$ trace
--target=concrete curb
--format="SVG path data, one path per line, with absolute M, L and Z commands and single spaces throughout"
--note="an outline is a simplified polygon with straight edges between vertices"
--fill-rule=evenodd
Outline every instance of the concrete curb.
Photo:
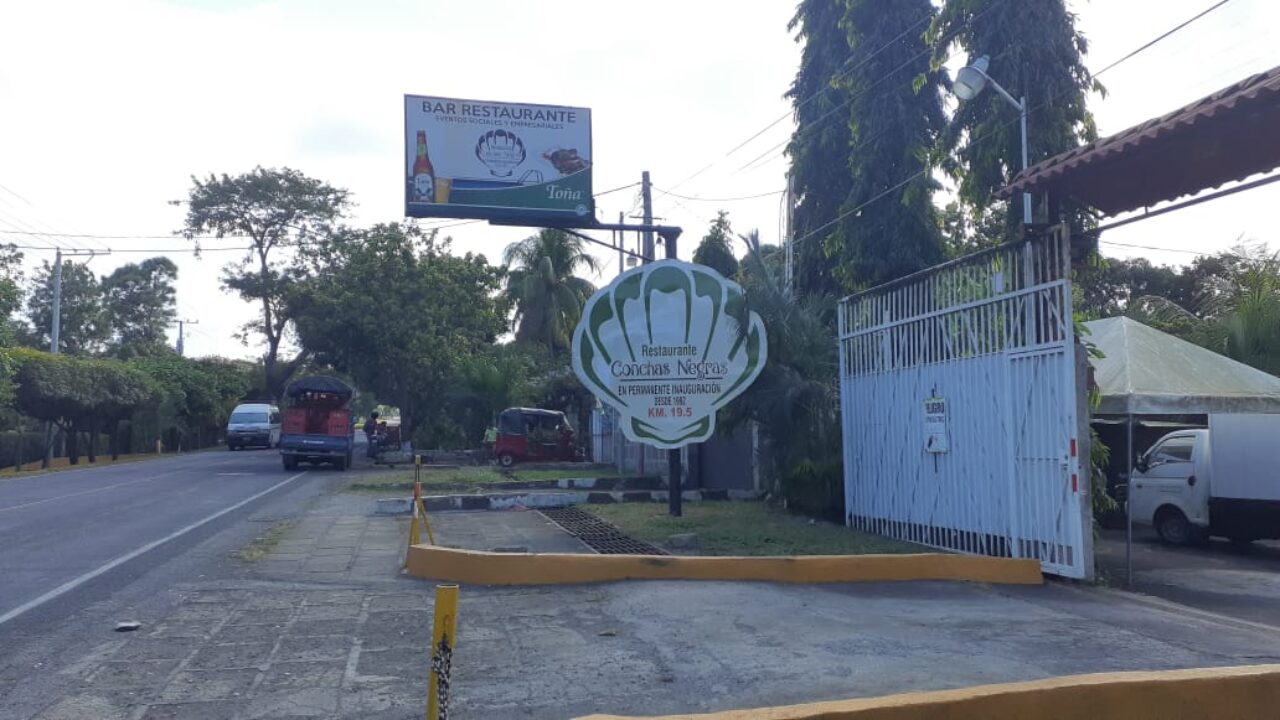
M 556 480 L 517 480 L 486 484 L 479 488 L 491 492 L 518 490 L 564 490 L 579 489 L 602 490 L 660 490 L 666 488 L 661 479 L 657 477 L 641 476 L 625 476 L 623 477 L 593 477 L 567 478 Z M 407 491 L 413 490 L 413 481 L 387 484 L 371 484 L 353 483 L 352 488 L 366 490 Z M 452 492 L 459 492 L 476 488 L 463 485 L 444 486 L 435 486 L 444 490 L 446 494 Z
M 652 717 L 648 720 L 902 720 L 942 718 L 949 720 L 980 720 L 1030 718 L 1061 720 L 1209 720 L 1275 717 L 1280 690 L 1280 665 L 1269 665 L 1148 672 L 1104 673 L 1061 677 L 1035 681 L 780 707 Z M 591 715 L 577 720 L 636 720 L 640 718 L 609 715 Z
M 585 504 L 605 504 L 625 502 L 667 502 L 669 494 L 666 490 L 641 490 L 637 491 L 558 491 L 515 493 L 495 493 L 475 495 L 452 495 L 424 496 L 423 501 L 427 511 L 476 510 L 507 510 L 520 507 L 529 508 L 554 508 Z M 682 499 L 692 502 L 704 501 L 757 500 L 762 496 L 759 492 L 739 490 L 692 490 L 682 492 Z M 386 498 L 377 500 L 376 515 L 406 515 L 411 513 L 411 498 Z
M 435 580 L 482 585 L 536 585 L 589 583 L 639 579 L 749 581 L 804 583 L 832 583 L 922 580 L 951 580 L 1005 584 L 1043 584 L 1039 560 L 944 554 L 748 557 L 539 554 L 506 554 L 463 550 L 420 544 L 409 547 L 407 561 L 409 575 Z

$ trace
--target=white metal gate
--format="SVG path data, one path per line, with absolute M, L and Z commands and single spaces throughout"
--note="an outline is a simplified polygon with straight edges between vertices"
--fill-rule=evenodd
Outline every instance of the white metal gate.
M 842 300 L 839 310 L 841 392 L 847 522 L 856 528 L 914 542 L 968 553 L 1040 559 L 1046 572 L 1080 579 L 1093 562 L 1087 555 L 1077 443 L 1075 358 L 1067 241 L 1057 234 L 974 254 Z

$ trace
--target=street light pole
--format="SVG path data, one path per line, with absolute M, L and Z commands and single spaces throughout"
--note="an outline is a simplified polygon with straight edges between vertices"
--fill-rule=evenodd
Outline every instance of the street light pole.
M 958 71 L 953 86 L 953 91 L 960 100 L 970 100 L 977 96 L 989 82 L 999 95 L 1014 107 L 1019 113 L 1021 141 L 1021 168 L 1024 172 L 1029 165 L 1028 128 L 1028 105 L 1025 95 L 1020 99 L 1016 99 L 988 74 L 989 57 L 984 55 Z M 1030 192 L 1023 192 L 1023 223 L 1029 226 L 1032 222 L 1032 206 Z

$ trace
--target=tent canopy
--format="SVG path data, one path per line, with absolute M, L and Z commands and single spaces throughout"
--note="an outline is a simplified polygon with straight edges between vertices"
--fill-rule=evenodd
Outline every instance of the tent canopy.
M 1095 345 L 1106 357 L 1091 359 L 1102 398 L 1096 413 L 1107 415 L 1150 414 L 1280 413 L 1280 378 L 1261 371 L 1128 318 L 1116 317 L 1084 323 L 1091 333 L 1085 339 Z

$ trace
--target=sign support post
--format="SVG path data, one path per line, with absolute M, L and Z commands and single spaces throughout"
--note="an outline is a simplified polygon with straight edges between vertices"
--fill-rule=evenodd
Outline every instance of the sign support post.
M 669 516 L 674 517 L 682 517 L 682 471 L 681 448 L 668 449 L 668 463 L 669 481 L 668 485 L 669 497 Z M 666 259 L 677 259 L 677 235 L 669 235 L 665 237 Z

